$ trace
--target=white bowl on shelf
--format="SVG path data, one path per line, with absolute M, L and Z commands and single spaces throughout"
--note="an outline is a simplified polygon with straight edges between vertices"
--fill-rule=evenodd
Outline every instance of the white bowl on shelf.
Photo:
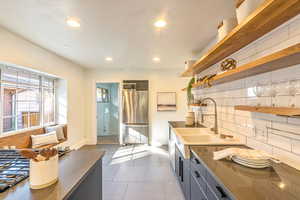
M 250 15 L 266 0 L 245 0 L 237 9 L 236 7 L 236 12 L 238 24 L 240 24 Z

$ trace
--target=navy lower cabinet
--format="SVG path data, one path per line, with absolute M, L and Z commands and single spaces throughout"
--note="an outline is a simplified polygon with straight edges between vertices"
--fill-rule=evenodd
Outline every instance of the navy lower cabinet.
M 193 176 L 191 176 L 191 181 L 190 185 L 191 183 L 190 198 L 192 200 L 207 200 L 207 198 L 204 191 L 203 192 L 203 188 L 199 185 L 195 179 L 195 177 Z
M 200 159 L 196 157 L 192 152 L 191 154 L 190 163 L 190 189 L 190 199 L 193 200 L 233 200 L 228 194 L 228 193 L 225 188 L 223 188 L 221 184 L 219 184 Z
M 178 149 L 176 146 L 175 151 L 175 172 L 179 183 L 184 194 L 186 200 L 189 200 L 190 198 L 190 162 L 189 160 L 184 158 L 182 154 Z
M 234 200 L 227 194 L 229 193 L 214 177 L 214 176 L 206 166 L 201 159 L 192 153 L 190 159 L 185 159 L 179 149 L 175 145 L 175 173 L 178 181 L 180 185 L 186 200 Z

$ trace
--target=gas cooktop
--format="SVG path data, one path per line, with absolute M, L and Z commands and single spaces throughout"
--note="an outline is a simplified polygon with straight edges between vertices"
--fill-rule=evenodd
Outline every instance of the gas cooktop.
M 0 150 L 0 192 L 2 192 L 11 187 L 15 185 L 25 179 L 29 176 L 29 160 L 23 157 L 15 150 Z

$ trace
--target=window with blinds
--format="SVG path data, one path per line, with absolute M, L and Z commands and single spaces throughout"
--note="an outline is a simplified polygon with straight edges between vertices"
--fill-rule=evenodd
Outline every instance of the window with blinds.
M 32 127 L 41 126 L 54 123 L 55 121 L 55 98 L 54 83 L 55 79 L 29 71 L 12 67 L 0 67 L 1 73 L 1 92 L 2 104 L 1 102 L 2 111 L 1 116 L 2 120 L 1 132 L 9 132 Z

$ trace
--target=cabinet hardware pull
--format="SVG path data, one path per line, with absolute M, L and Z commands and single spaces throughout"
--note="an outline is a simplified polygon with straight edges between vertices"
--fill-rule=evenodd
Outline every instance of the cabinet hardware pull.
M 194 171 L 195 174 L 198 179 L 200 176 L 199 172 L 198 171 Z
M 195 160 L 196 164 L 200 164 L 200 162 L 197 158 L 193 159 Z
M 181 160 L 181 181 L 184 182 L 184 176 L 183 178 L 184 174 L 184 171 L 183 160 Z
M 225 198 L 228 196 L 226 194 L 220 186 L 216 186 L 216 189 L 220 192 L 221 196 L 221 198 Z
M 178 166 L 179 164 L 179 177 L 183 176 L 182 175 L 181 172 L 182 174 L 181 166 L 182 168 L 181 163 L 181 158 L 179 158 L 178 162 L 179 160 Z

